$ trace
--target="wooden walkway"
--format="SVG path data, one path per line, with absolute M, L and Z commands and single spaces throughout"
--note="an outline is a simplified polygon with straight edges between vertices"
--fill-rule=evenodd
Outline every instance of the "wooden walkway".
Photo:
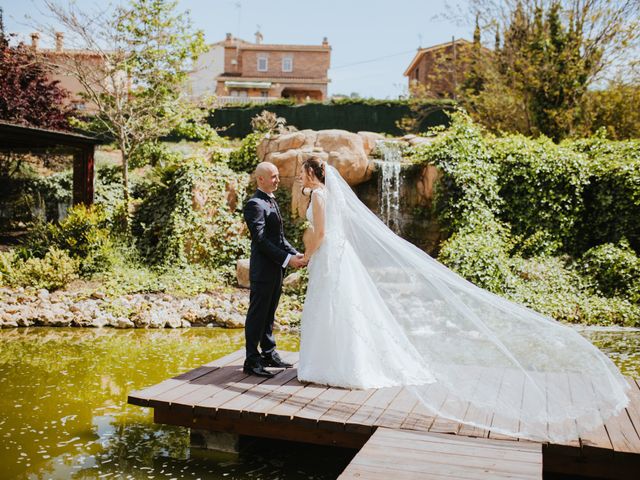
M 369 479 L 373 480 L 442 479 L 515 479 L 530 480 L 542 478 L 542 447 L 538 443 L 482 439 L 450 435 L 391 429 L 380 427 L 372 436 L 337 480 Z
M 220 359 L 148 388 L 130 394 L 128 400 L 132 404 L 154 408 L 154 422 L 207 430 L 361 449 L 379 428 L 395 429 L 455 435 L 463 437 L 516 441 L 529 444 L 533 443 L 507 437 L 485 430 L 430 415 L 410 392 L 403 388 L 350 390 L 297 382 L 297 369 L 289 369 L 270 379 L 248 376 L 242 372 L 243 351 L 237 351 Z M 577 440 L 561 444 L 542 444 L 544 472 L 557 473 L 615 479 L 636 478 L 640 469 L 640 384 L 630 378 L 632 403 L 618 416 L 610 419 L 601 427 Z M 295 364 L 299 354 L 282 352 L 285 359 Z M 491 421 L 496 425 L 502 420 L 497 413 Z M 475 412 L 468 408 L 467 417 L 471 421 Z

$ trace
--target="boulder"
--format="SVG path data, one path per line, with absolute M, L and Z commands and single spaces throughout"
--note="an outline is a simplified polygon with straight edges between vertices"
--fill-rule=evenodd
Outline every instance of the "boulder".
M 339 170 L 341 174 L 350 185 L 356 185 L 370 179 L 370 172 L 368 168 L 368 153 L 380 135 L 370 132 L 361 132 L 362 135 L 342 130 L 333 129 L 320 131 L 306 130 L 278 135 L 264 138 L 257 148 L 258 157 L 260 161 L 269 161 L 275 164 L 280 171 L 281 182 L 286 188 L 295 187 L 294 182 L 300 165 L 309 154 L 320 155 L 332 165 Z
M 133 322 L 127 318 L 125 317 L 117 317 L 110 323 L 112 327 L 120 329 L 134 328 L 135 326 Z
M 362 131 L 357 133 L 361 138 L 362 136 L 364 150 L 366 155 L 369 156 L 375 147 L 377 141 L 385 139 L 384 135 L 378 133 L 365 131 Z
M 362 137 L 356 134 L 343 130 L 325 130 L 319 131 L 317 136 L 316 145 L 329 154 L 328 163 L 337 169 L 345 180 L 352 186 L 363 182 L 367 180 L 368 158 L 365 152 Z
M 420 202 L 424 204 L 430 204 L 433 199 L 433 192 L 435 183 L 441 174 L 435 165 L 425 165 L 422 169 L 420 176 L 417 181 L 416 186 L 418 194 L 421 197 Z
M 302 152 L 298 149 L 289 149 L 291 150 L 268 152 L 264 158 L 264 160 L 272 163 L 279 169 L 281 185 L 287 187 L 291 187 L 294 183 L 297 172 L 300 157 Z
M 250 266 L 250 259 L 241 259 L 237 261 L 236 272 L 237 277 L 238 285 L 243 288 L 250 288 L 249 272 Z

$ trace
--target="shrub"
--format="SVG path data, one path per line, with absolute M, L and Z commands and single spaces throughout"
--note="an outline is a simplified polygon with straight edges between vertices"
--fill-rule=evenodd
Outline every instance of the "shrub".
M 237 258 L 247 255 L 249 242 L 241 212 L 248 176 L 244 174 L 236 174 L 223 164 L 212 164 L 199 158 L 190 161 L 173 164 L 160 171 L 159 181 L 151 187 L 147 197 L 141 203 L 134 217 L 133 232 L 137 239 L 137 245 L 142 256 L 153 265 L 184 265 L 192 263 L 214 268 L 231 265 Z
M 229 157 L 229 165 L 235 172 L 252 172 L 259 162 L 257 151 L 257 147 L 264 137 L 264 134 L 259 132 L 253 132 L 244 138 L 239 149 L 232 151 Z
M 88 276 L 107 269 L 112 261 L 113 249 L 108 226 L 108 218 L 103 208 L 98 205 L 87 207 L 83 205 L 76 205 L 70 209 L 66 218 L 58 224 L 52 223 L 36 225 L 31 231 L 21 251 L 24 258 L 43 258 L 51 247 L 63 250 L 72 258 L 79 262 L 79 271 L 81 275 Z
M 638 260 L 635 251 L 640 235 L 640 141 L 610 142 L 601 137 L 585 140 L 566 141 L 557 145 L 544 138 L 533 140 L 515 134 L 501 138 L 484 134 L 463 114 L 452 115 L 452 125 L 431 143 L 413 148 L 410 152 L 413 162 L 436 164 L 443 174 L 436 186 L 434 207 L 443 228 L 449 236 L 442 242 L 439 260 L 477 285 L 559 320 L 575 322 L 640 325 L 640 288 Z M 582 255 L 586 249 L 607 242 L 616 244 L 628 234 L 630 240 L 628 244 L 598 246 Z M 581 257 L 576 264 L 573 257 Z
M 588 163 L 589 182 L 584 191 L 584 206 L 585 214 L 580 223 L 580 227 L 576 237 L 577 250 L 583 252 L 592 247 L 606 243 L 617 243 L 625 237 L 636 252 L 640 252 L 640 179 L 640 140 L 626 141 L 609 141 L 600 134 L 589 139 L 578 140 L 571 143 L 572 147 L 586 155 Z
M 42 258 L 30 258 L 25 260 L 11 254 L 3 253 L 0 257 L 0 283 L 10 286 L 30 286 L 36 288 L 44 288 L 51 290 L 62 288 L 78 277 L 77 272 L 78 262 L 70 257 L 65 251 L 51 246 Z
M 616 245 L 609 243 L 592 248 L 586 252 L 578 262 L 578 268 L 581 273 L 593 281 L 597 289 L 607 297 L 629 295 L 638 290 L 640 286 L 640 259 L 629 246 L 628 242 L 623 241 Z
M 511 281 L 511 273 L 509 269 L 509 240 L 507 230 L 495 222 L 484 229 L 469 230 L 462 230 L 453 234 L 443 245 L 438 258 L 443 263 L 459 274 L 480 287 L 485 288 L 495 293 L 505 293 Z
M 544 136 L 534 140 L 520 135 L 511 135 L 507 137 L 490 140 L 492 160 L 499 168 L 499 196 L 503 201 L 499 217 L 511 225 L 513 233 L 524 238 L 536 234 L 540 241 L 549 241 L 553 243 L 556 239 L 562 242 L 565 251 L 573 251 L 575 246 L 576 228 L 584 212 L 583 192 L 588 180 L 587 163 L 585 157 L 566 146 L 558 146 Z M 556 245 L 548 244 L 542 248 L 552 253 Z

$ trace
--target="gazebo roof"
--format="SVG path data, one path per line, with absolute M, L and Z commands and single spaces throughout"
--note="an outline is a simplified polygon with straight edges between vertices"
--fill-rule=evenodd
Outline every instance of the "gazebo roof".
M 53 147 L 68 147 L 75 148 L 106 143 L 103 139 L 79 133 L 63 131 L 27 126 L 8 122 L 0 120 L 0 151 L 21 150 L 36 150 L 45 149 Z

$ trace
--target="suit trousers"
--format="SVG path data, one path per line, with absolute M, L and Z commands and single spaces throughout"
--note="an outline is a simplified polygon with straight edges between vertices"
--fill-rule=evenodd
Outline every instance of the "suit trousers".
M 250 301 L 245 324 L 246 362 L 254 364 L 260 359 L 259 346 L 262 353 L 271 353 L 276 347 L 275 338 L 273 334 L 273 326 L 275 318 L 275 314 L 280 298 L 282 292 L 283 276 L 283 269 L 279 269 L 280 274 L 275 278 L 268 281 L 251 281 L 250 290 Z

